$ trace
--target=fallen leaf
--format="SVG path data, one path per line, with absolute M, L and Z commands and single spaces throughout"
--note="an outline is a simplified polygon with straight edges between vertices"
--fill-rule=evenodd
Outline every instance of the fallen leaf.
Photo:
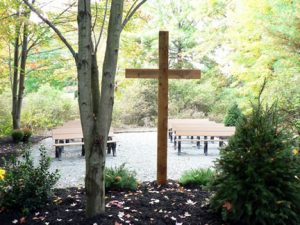
M 118 216 L 123 222 L 123 218 L 121 218 L 125 215 L 124 212 L 120 212 L 119 211 Z
M 223 208 L 226 208 L 227 211 L 231 211 L 232 209 L 232 204 L 228 201 L 227 201 L 223 204 Z
M 20 217 L 20 222 L 18 223 L 22 224 L 26 223 L 26 217 L 22 217 L 21 219 Z
M 178 220 L 176 218 L 172 216 L 171 219 L 175 221 Z
M 18 221 L 19 220 L 15 219 L 11 222 L 14 224 L 18 223 Z
M 187 217 L 191 216 L 192 215 L 187 212 L 185 212 L 184 216 Z
M 188 205 L 194 205 L 198 202 L 193 202 L 192 200 L 188 199 L 186 203 Z

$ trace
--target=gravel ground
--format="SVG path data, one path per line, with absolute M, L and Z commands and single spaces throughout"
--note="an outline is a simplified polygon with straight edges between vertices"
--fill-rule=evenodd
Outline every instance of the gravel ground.
M 141 133 L 120 133 L 115 135 L 115 139 L 117 140 L 117 154 L 115 158 L 111 155 L 107 155 L 106 164 L 107 167 L 112 167 L 121 165 L 122 163 L 126 163 L 127 168 L 135 170 L 137 174 L 137 178 L 141 181 L 152 181 L 156 179 L 156 142 L 157 132 L 143 132 Z M 178 180 L 182 173 L 186 170 L 194 168 L 208 168 L 213 166 L 215 160 L 219 155 L 218 144 L 213 144 L 209 143 L 208 152 L 208 156 L 203 155 L 203 144 L 200 149 L 196 149 L 196 141 L 193 144 L 189 143 L 183 144 L 181 155 L 178 155 L 174 147 L 173 143 L 169 143 L 168 148 L 168 179 Z M 84 184 L 85 164 L 84 157 L 81 157 L 81 147 L 66 147 L 64 152 L 62 155 L 62 162 L 54 158 L 54 149 L 52 146 L 52 138 L 47 138 L 39 143 L 45 145 L 49 156 L 53 158 L 51 166 L 52 171 L 58 169 L 61 177 L 56 187 L 67 187 L 80 186 Z M 39 145 L 35 145 L 33 148 L 32 154 L 36 162 L 39 158 L 39 153 L 38 149 Z

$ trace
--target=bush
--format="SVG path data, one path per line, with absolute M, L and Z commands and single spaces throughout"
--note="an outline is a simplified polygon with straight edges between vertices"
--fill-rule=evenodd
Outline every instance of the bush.
M 0 94 L 0 137 L 3 136 L 8 136 L 11 134 L 12 130 L 12 126 L 11 107 L 11 92 L 7 91 L 4 91 L 6 92 Z
M 236 126 L 237 124 L 237 123 L 242 116 L 242 113 L 237 104 L 236 103 L 232 105 L 227 112 L 226 116 L 225 114 L 224 122 L 225 126 Z
M 24 135 L 24 134 L 23 130 L 17 129 L 15 130 L 13 130 L 11 134 L 13 141 L 13 142 L 18 143 L 22 141 L 23 141 Z
M 236 134 L 230 139 L 227 147 L 221 151 L 220 156 L 216 163 L 216 175 L 211 187 L 215 193 L 211 200 L 211 207 L 222 214 L 224 220 L 237 224 L 245 224 L 249 225 L 264 224 L 287 224 L 292 225 L 300 224 L 300 184 L 299 180 L 300 174 L 300 163 L 298 151 L 293 149 L 291 139 L 286 130 L 280 129 L 276 106 L 265 108 L 259 103 L 253 106 L 252 112 L 248 117 L 241 120 L 236 128 Z
M 33 161 L 30 155 L 28 149 L 23 155 L 23 160 L 19 160 L 13 157 L 9 162 L 5 162 L 4 170 L 5 174 L 1 177 L 0 182 L 0 206 L 9 209 L 16 210 L 20 210 L 24 213 L 27 213 L 38 208 L 45 206 L 52 196 L 53 195 L 52 188 L 58 180 L 59 176 L 57 171 L 53 173 L 48 172 L 50 165 L 50 158 L 46 156 L 45 146 L 41 146 L 39 150 L 41 156 L 38 167 L 34 167 Z
M 106 168 L 105 173 L 105 186 L 106 190 L 136 190 L 137 186 L 137 184 L 136 173 L 125 168 L 125 164 L 120 165 L 122 166 L 111 168 Z
M 21 121 L 24 121 L 23 126 L 31 127 L 33 131 L 34 130 L 39 130 L 50 129 L 58 125 L 62 124 L 66 121 L 71 120 L 78 117 L 78 103 L 74 98 L 73 94 L 68 95 L 47 85 L 41 87 L 37 93 L 31 93 L 27 95 L 24 101 L 23 111 Z
M 32 132 L 31 129 L 27 128 L 24 128 L 23 131 L 24 135 L 23 138 L 23 142 L 27 143 L 28 142 L 30 137 L 32 136 Z
M 179 181 L 183 186 L 207 186 L 211 181 L 214 175 L 214 171 L 210 169 L 204 169 L 200 168 L 202 169 L 194 169 L 186 171 L 183 174 L 180 178 Z

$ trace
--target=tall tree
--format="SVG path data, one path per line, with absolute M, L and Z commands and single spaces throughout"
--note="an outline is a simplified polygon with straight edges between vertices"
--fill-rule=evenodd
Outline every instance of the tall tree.
M 93 216 L 105 211 L 105 195 L 104 174 L 107 138 L 111 123 L 114 100 L 114 92 L 115 78 L 119 49 L 119 44 L 121 32 L 131 18 L 138 9 L 147 0 L 135 0 L 126 15 L 122 22 L 124 4 L 124 0 L 112 0 L 108 13 L 108 0 L 106 0 L 104 18 L 98 38 L 95 38 L 95 27 L 92 21 L 91 0 L 78 0 L 77 18 L 78 24 L 78 52 L 76 52 L 69 42 L 55 25 L 35 9 L 27 0 L 22 0 L 29 6 L 59 37 L 70 51 L 74 58 L 77 69 L 79 104 L 81 121 L 83 132 L 86 153 L 85 157 L 86 161 L 86 174 L 85 183 L 87 199 L 86 212 L 87 216 Z M 103 61 L 102 71 L 101 94 L 99 86 L 99 72 L 97 60 L 97 51 L 104 25 L 105 19 L 107 14 L 109 14 L 109 20 L 104 62 Z
M 0 2 L 0 20 L 5 23 L 5 28 L 1 27 L 1 33 L 0 40 L 4 42 L 7 53 L 0 56 L 6 67 L 8 67 L 8 72 L 11 86 L 12 100 L 12 129 L 20 129 L 22 106 L 24 96 L 25 86 L 25 79 L 32 70 L 27 70 L 31 67 L 37 69 L 35 59 L 30 59 L 31 56 L 40 54 L 38 47 L 47 43 L 51 38 L 49 35 L 49 28 L 41 25 L 30 20 L 31 14 L 31 9 L 20 0 L 8 0 Z M 54 17 L 56 22 L 64 13 L 63 12 Z M 35 0 L 30 0 L 32 6 L 35 2 Z

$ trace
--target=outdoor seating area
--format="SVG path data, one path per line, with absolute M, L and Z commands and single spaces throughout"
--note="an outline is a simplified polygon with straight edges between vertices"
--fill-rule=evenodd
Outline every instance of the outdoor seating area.
M 61 156 L 65 146 L 82 146 L 82 151 L 81 155 L 84 156 L 85 152 L 83 136 L 81 124 L 79 119 L 75 120 L 74 120 L 67 122 L 63 125 L 52 130 L 52 133 L 53 145 L 55 149 L 55 158 L 57 158 L 61 161 Z M 108 136 L 107 147 L 107 153 L 109 154 L 113 153 L 113 156 L 116 156 L 116 141 L 112 138 L 114 138 L 113 130 L 111 127 L 111 129 Z
M 169 138 L 172 143 L 174 140 L 174 148 L 178 150 L 178 154 L 181 154 L 182 143 L 196 143 L 197 148 L 199 149 L 201 144 L 199 143 L 204 143 L 204 154 L 207 155 L 208 153 L 208 142 L 214 143 L 217 142 L 219 143 L 219 147 L 223 146 L 224 142 L 226 142 L 230 136 L 234 135 L 235 131 L 235 127 L 232 126 L 226 127 L 221 123 L 217 123 L 213 121 L 206 119 L 169 119 L 168 122 L 169 134 Z M 193 138 L 196 137 L 196 140 Z

